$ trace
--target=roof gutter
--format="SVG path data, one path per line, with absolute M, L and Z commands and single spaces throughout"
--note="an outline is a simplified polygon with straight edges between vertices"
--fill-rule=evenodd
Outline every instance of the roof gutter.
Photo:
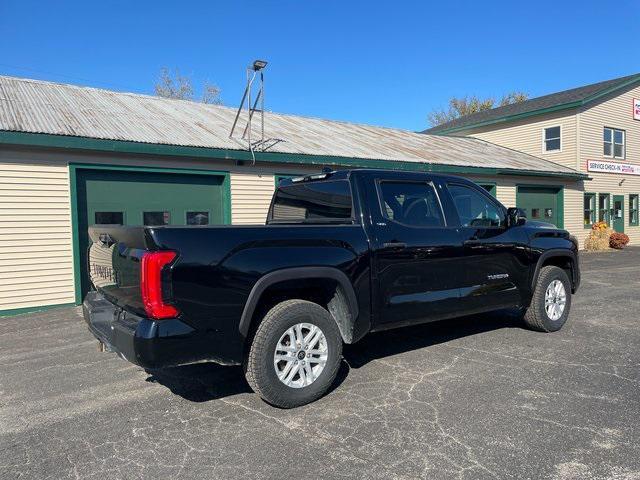
M 55 148 L 132 154 L 174 156 L 206 159 L 229 160 L 239 162 L 252 161 L 251 151 L 242 150 L 158 144 L 46 134 L 8 131 L 0 131 L 0 144 L 49 148 Z M 255 160 L 270 163 L 286 163 L 325 166 L 343 166 L 367 168 L 381 168 L 408 171 L 416 171 L 461 174 L 504 175 L 518 175 L 585 179 L 589 177 L 582 173 L 524 170 L 504 168 L 461 166 L 397 160 L 357 158 L 322 155 L 264 152 L 255 152 Z

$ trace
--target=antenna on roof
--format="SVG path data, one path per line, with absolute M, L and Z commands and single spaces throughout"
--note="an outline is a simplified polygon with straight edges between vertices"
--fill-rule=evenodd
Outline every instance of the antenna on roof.
M 261 134 L 260 142 L 254 142 L 259 145 L 264 145 L 264 79 L 263 70 L 266 66 L 268 62 L 263 60 L 255 60 L 252 65 L 247 68 L 247 84 L 240 104 L 237 111 L 230 133 L 229 138 L 233 138 L 234 132 L 238 122 L 241 113 L 246 101 L 247 109 L 247 121 L 242 134 L 241 139 L 247 139 L 248 143 L 248 147 L 252 155 L 253 165 L 255 162 L 254 145 L 251 138 L 252 132 L 252 120 L 253 116 L 256 111 L 260 112 Z M 252 86 L 259 72 L 259 88 L 258 93 L 252 106 Z M 259 111 L 257 107 L 260 101 L 260 106 Z

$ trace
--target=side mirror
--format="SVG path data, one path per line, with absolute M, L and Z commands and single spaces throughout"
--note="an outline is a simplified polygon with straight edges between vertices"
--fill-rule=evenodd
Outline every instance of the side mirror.
M 507 218 L 508 226 L 511 227 L 524 225 L 526 222 L 526 217 L 527 219 L 526 213 L 523 209 L 519 208 L 512 207 L 507 209 Z

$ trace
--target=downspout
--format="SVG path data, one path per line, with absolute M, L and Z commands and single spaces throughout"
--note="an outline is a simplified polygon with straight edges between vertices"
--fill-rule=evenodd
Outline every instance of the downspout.
M 581 170 L 581 107 L 579 107 L 576 116 L 576 170 L 580 172 Z

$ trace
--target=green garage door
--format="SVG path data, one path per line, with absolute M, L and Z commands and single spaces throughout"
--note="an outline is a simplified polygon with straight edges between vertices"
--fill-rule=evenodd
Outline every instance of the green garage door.
M 517 195 L 517 207 L 524 209 L 527 215 L 527 218 L 536 221 L 540 221 L 553 224 L 561 228 L 563 227 L 563 215 L 560 188 L 552 187 L 522 186 L 518 186 Z
M 79 238 L 82 292 L 83 297 L 89 287 L 86 269 L 89 240 L 86 227 L 96 224 L 147 225 L 211 225 L 224 223 L 225 196 L 224 176 L 108 170 L 92 169 L 78 169 L 76 175 Z

